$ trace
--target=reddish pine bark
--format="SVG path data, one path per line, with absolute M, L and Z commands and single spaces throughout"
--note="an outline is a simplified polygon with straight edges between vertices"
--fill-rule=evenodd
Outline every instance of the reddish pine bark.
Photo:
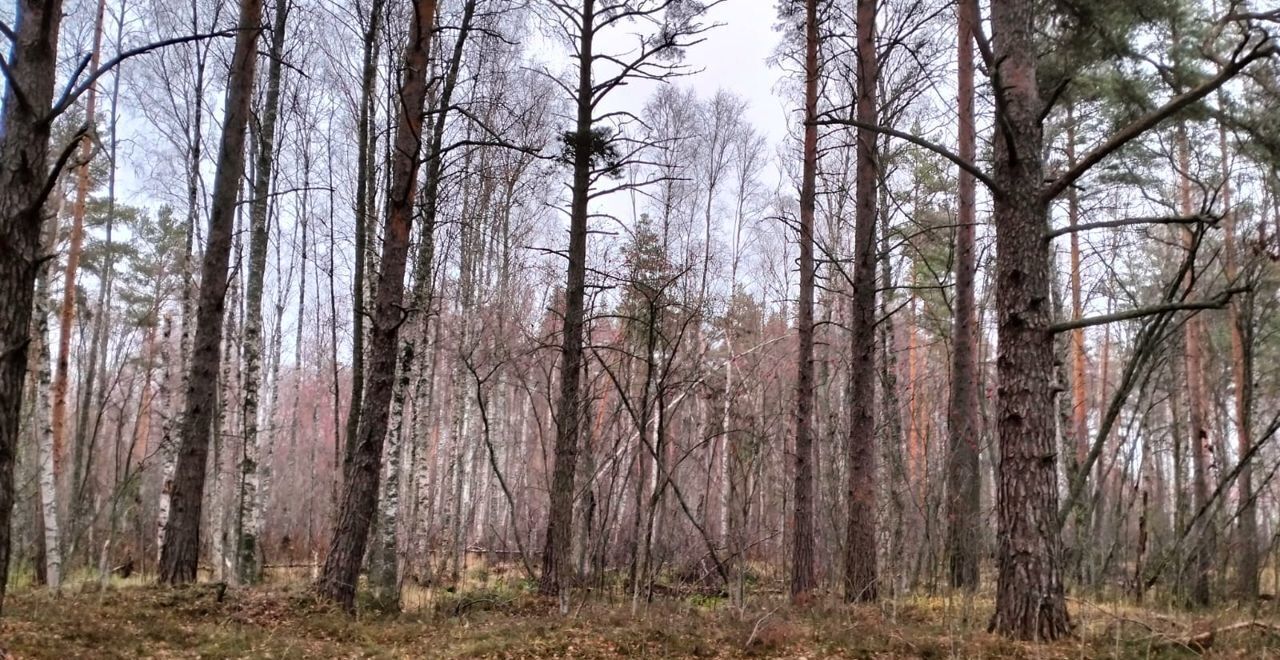
M 61 474 L 65 455 L 65 448 L 70 346 L 75 313 L 76 281 L 83 245 L 83 226 L 90 181 L 89 161 L 93 153 L 93 140 L 82 140 L 80 144 L 80 157 L 83 163 L 77 170 L 76 196 L 72 211 L 72 219 L 64 278 L 63 294 L 60 312 L 58 349 L 52 386 L 52 429 L 55 475 Z M 97 71 L 100 62 L 105 0 L 98 1 L 89 74 Z M 93 130 L 97 101 L 97 85 L 91 85 L 86 93 L 85 122 Z

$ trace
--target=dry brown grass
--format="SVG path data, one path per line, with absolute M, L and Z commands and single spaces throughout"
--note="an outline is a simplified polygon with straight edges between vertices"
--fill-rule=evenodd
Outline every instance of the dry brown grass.
M 759 598 L 738 609 L 715 597 L 665 598 L 633 615 L 625 598 L 595 597 L 564 617 L 515 582 L 498 581 L 455 594 L 444 590 L 414 590 L 416 610 L 395 616 L 365 614 L 352 619 L 312 600 L 302 586 L 274 585 L 248 590 L 229 589 L 220 601 L 216 584 L 166 590 L 136 579 L 99 590 L 94 582 L 69 586 L 61 596 L 25 587 L 9 597 L 0 626 L 0 646 L 20 658 L 699 658 L 1027 658 L 1032 659 L 1197 657 L 1198 651 L 1212 657 L 1245 658 L 1280 657 L 1276 612 L 1221 611 L 1196 615 L 1074 600 L 1071 606 L 1078 632 L 1074 639 L 1050 645 L 1011 642 L 984 632 L 990 601 L 980 596 L 901 597 L 874 607 L 850 606 L 822 598 L 800 611 L 775 598 Z M 1183 645 L 1195 635 L 1243 620 L 1262 620 L 1267 626 L 1240 627 L 1217 634 L 1207 650 Z

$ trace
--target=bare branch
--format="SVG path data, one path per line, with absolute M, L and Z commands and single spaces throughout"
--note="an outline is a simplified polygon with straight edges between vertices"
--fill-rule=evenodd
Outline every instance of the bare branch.
M 1215 225 L 1220 218 L 1204 213 L 1190 216 L 1138 217 L 1078 224 L 1070 227 L 1070 225 L 1049 231 L 1045 236 L 1046 241 L 1068 234 L 1100 229 L 1115 228 L 1138 225 L 1158 224 L 1162 225 L 1203 224 Z
M 146 44 L 120 53 L 91 73 L 85 81 L 79 85 L 74 85 L 84 67 L 79 67 L 68 83 L 59 99 L 52 107 L 44 121 L 51 122 L 64 112 L 102 76 L 126 60 L 164 47 L 219 37 L 235 36 L 239 29 L 229 29 L 220 31 L 172 38 Z
M 883 126 L 861 122 L 854 119 L 838 118 L 836 119 L 822 119 L 814 121 L 815 125 L 825 126 L 842 125 L 865 129 L 904 140 L 942 156 L 973 176 L 984 184 L 996 196 L 1002 196 L 1003 192 L 992 178 L 975 165 L 942 146 L 914 135 Z
M 984 64 L 989 70 L 993 69 L 995 60 L 990 43 L 983 29 L 980 9 L 976 0 L 962 0 L 960 11 L 968 10 L 972 12 L 970 23 L 973 37 Z
M 1109 314 L 1070 320 L 1051 325 L 1048 330 L 1054 334 L 1075 329 L 1134 319 L 1172 311 L 1222 309 L 1228 305 L 1234 295 L 1248 291 L 1243 287 L 1236 287 L 1225 291 L 1213 298 L 1195 301 L 1166 303 Z
M 88 124 L 84 124 L 76 132 L 62 150 L 48 174 L 46 180 L 39 193 L 32 201 L 27 210 L 34 212 L 42 206 L 51 194 L 62 171 L 64 169 L 82 140 L 88 135 L 90 128 Z

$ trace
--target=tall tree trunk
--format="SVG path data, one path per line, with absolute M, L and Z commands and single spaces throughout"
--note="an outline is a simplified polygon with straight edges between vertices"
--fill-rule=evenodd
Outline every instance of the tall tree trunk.
M 1069 481 L 1074 481 L 1085 464 L 1089 450 L 1086 378 L 1085 328 L 1075 328 L 1067 335 L 1066 348 L 1070 371 L 1062 376 L 1069 384 L 1070 398 L 1058 398 L 1059 406 L 1062 411 L 1062 447 L 1066 463 L 1066 474 Z M 1070 319 L 1077 320 L 1083 316 L 1079 232 L 1073 231 L 1080 219 L 1079 192 L 1073 187 L 1067 191 L 1068 223 L 1072 230 L 1069 235 L 1069 284 L 1071 296 Z M 1068 516 L 1073 520 L 1072 541 L 1064 551 L 1076 579 L 1096 581 L 1098 575 L 1086 571 L 1086 556 L 1091 548 L 1101 549 L 1089 542 L 1088 504 L 1084 497 Z M 1073 104 L 1067 104 L 1065 153 L 1068 167 L 1076 165 L 1076 121 Z M 1061 301 L 1061 296 L 1055 296 L 1055 301 Z M 1062 344 L 1057 342 L 1056 347 L 1062 349 Z M 1057 292 L 1056 279 L 1053 291 Z
M 99 372 L 100 355 L 105 355 L 110 316 L 109 303 L 113 286 L 115 261 L 114 238 L 118 144 L 119 103 L 121 76 L 118 70 L 114 75 L 110 94 L 111 108 L 109 117 L 108 162 L 105 238 L 106 256 L 98 274 L 99 284 L 95 307 L 96 313 L 91 334 L 77 413 L 72 453 L 72 482 L 68 490 L 71 500 L 68 507 L 69 517 L 67 528 L 71 538 L 69 549 L 74 551 L 79 538 L 81 513 L 83 509 L 79 492 L 83 474 L 88 471 L 85 462 L 88 458 L 85 445 L 89 436 L 90 414 L 93 405 Z M 124 50 L 124 21 L 117 20 L 114 44 L 116 52 Z M 126 3 L 121 3 L 120 12 L 125 12 Z
M 276 0 L 275 20 L 272 28 L 265 103 L 259 127 L 259 140 L 250 212 L 250 247 L 244 329 L 243 449 L 240 464 L 240 483 L 236 523 L 236 576 L 241 584 L 254 584 L 262 577 L 259 541 L 262 530 L 264 501 L 260 490 L 262 465 L 259 460 L 268 454 L 271 435 L 259 433 L 259 393 L 261 385 L 261 359 L 264 343 L 262 332 L 262 298 L 269 238 L 269 200 L 275 152 L 275 138 L 283 65 L 283 51 L 290 0 Z
M 657 484 L 663 460 L 663 441 L 657 370 L 658 354 L 658 337 L 655 305 L 650 300 L 645 316 L 645 342 L 642 348 L 644 376 L 641 385 L 640 418 L 637 425 L 637 436 L 640 440 L 640 470 L 636 485 L 635 531 L 636 537 L 632 581 L 632 614 L 638 610 L 642 596 L 648 601 L 653 533 L 655 524 L 659 493 Z
M 878 598 L 876 547 L 876 448 L 874 378 L 875 372 L 876 202 L 878 176 L 877 133 L 869 128 L 858 128 L 856 160 L 857 177 L 855 233 L 855 257 L 850 315 L 851 363 L 848 396 L 849 413 L 847 502 L 849 509 L 845 556 L 844 597 L 846 601 L 870 602 Z M 878 57 L 875 46 L 877 0 L 857 0 L 857 117 L 862 124 L 873 125 L 878 121 L 876 90 L 878 75 Z
M 240 453 L 235 444 L 243 428 L 236 416 L 240 413 L 237 387 L 240 381 L 239 358 L 243 344 L 238 314 L 241 310 L 242 282 L 238 276 L 231 274 L 225 297 L 228 311 L 223 324 L 222 358 L 216 398 L 211 450 L 208 463 L 213 482 L 208 490 L 205 506 L 209 507 L 206 526 L 212 529 L 209 546 L 213 580 L 221 582 L 234 581 L 234 577 L 228 578 L 228 573 L 235 573 L 235 541 L 228 543 L 230 517 L 226 495 L 230 475 L 225 468 L 225 456 L 235 457 Z M 242 211 L 238 208 L 232 234 L 235 238 L 232 261 L 235 265 L 234 273 L 243 272 L 243 243 L 240 237 L 244 222 Z
M 574 484 L 579 445 L 578 436 L 581 419 L 580 382 L 583 360 L 583 340 L 585 321 L 586 253 L 587 243 L 588 205 L 592 180 L 594 91 L 592 74 L 597 0 L 583 0 L 580 16 L 581 33 L 577 47 L 578 67 L 571 208 L 561 353 L 559 393 L 555 412 L 556 431 L 548 523 L 539 594 L 559 596 L 561 612 L 567 612 L 569 585 L 572 570 L 571 549 L 573 530 Z
M 222 357 L 221 339 L 237 193 L 244 168 L 244 145 L 256 64 L 256 44 L 261 20 L 262 0 L 241 0 L 238 32 L 230 71 L 221 145 L 215 177 L 209 226 L 203 263 L 194 342 L 181 427 L 181 438 L 171 495 L 171 518 L 166 526 L 159 570 L 160 582 L 174 584 L 195 581 L 199 555 L 200 515 L 209 445 L 215 414 L 217 378 Z
M 379 36 L 384 0 L 371 0 L 369 22 L 363 37 L 363 59 L 358 127 L 358 132 L 354 239 L 355 245 L 353 280 L 352 347 L 351 389 L 346 429 L 346 441 L 349 452 L 357 434 L 364 390 L 364 338 L 366 243 L 367 232 L 375 212 L 375 176 L 373 123 L 375 118 L 374 96 L 376 91 Z
M 878 325 L 878 349 L 880 354 L 878 367 L 880 387 L 880 413 L 885 425 L 882 438 L 881 453 L 889 469 L 888 514 L 893 523 L 889 536 L 889 556 L 895 559 L 891 567 L 894 581 L 902 576 L 896 559 L 903 555 L 905 506 L 903 492 L 907 481 L 903 449 L 903 437 L 898 390 L 898 353 L 895 343 L 895 325 L 891 317 L 894 307 L 892 259 L 891 248 L 892 229 L 889 225 L 889 192 L 882 186 L 879 193 L 879 255 L 880 281 L 879 316 L 886 320 Z
M 76 279 L 83 246 L 83 227 L 90 182 L 90 163 L 93 153 L 93 140 L 84 139 L 79 144 L 81 164 L 77 169 L 76 199 L 73 207 L 60 313 L 58 349 L 52 386 L 52 436 L 55 475 L 61 474 L 65 453 L 67 404 L 72 327 L 74 323 L 76 302 Z M 99 68 L 105 6 L 105 0 L 98 0 L 89 75 L 95 74 Z M 90 86 L 86 94 L 85 123 L 93 132 L 97 102 L 97 84 Z M 46 548 L 46 552 L 57 552 L 57 548 Z
M 200 210 L 201 168 L 203 156 L 203 119 L 202 104 L 193 102 L 194 110 L 189 120 L 189 138 L 186 168 L 186 219 L 184 253 L 182 259 L 182 328 L 180 333 L 177 364 L 180 380 L 177 391 L 183 395 L 177 403 L 179 414 L 169 414 L 165 426 L 182 428 L 181 411 L 185 411 L 185 399 L 190 380 L 189 366 L 192 355 L 193 332 L 196 319 L 194 263 L 194 243 Z M 172 509 L 173 480 L 176 469 L 178 448 L 174 444 L 170 431 L 166 430 L 163 440 L 161 468 L 162 484 L 158 505 L 157 526 L 157 549 L 162 552 L 164 545 L 163 541 Z M 195 81 L 193 94 L 203 97 L 207 51 L 199 51 L 195 65 Z M 192 0 L 191 30 L 198 30 L 198 2 Z
M 1190 513 L 1190 504 L 1186 487 L 1187 465 L 1186 455 L 1187 449 L 1183 400 L 1185 396 L 1184 361 L 1175 358 L 1168 361 L 1168 372 L 1170 384 L 1167 398 L 1169 410 L 1170 424 L 1171 455 L 1173 475 L 1173 523 L 1174 539 L 1186 537 L 1187 524 Z M 1185 570 L 1176 570 L 1172 590 L 1176 597 L 1185 596 Z M 1177 561 L 1181 563 L 1185 549 L 1176 547 L 1175 551 L 1179 554 Z M 1181 342 L 1175 342 L 1174 346 L 1181 348 Z
M 1071 425 L 1069 436 L 1073 442 L 1072 465 L 1072 475 L 1083 466 L 1088 451 L 1087 398 L 1085 383 L 1086 362 L 1085 349 L 1085 331 L 1083 327 L 1073 329 L 1070 333 L 1069 349 L 1071 366 L 1070 378 L 1071 400 Z M 1077 320 L 1083 317 L 1083 309 L 1081 285 L 1081 265 L 1079 241 L 1079 232 L 1071 231 L 1069 239 L 1071 306 L 1071 319 Z M 1068 166 L 1074 166 L 1076 162 L 1075 142 L 1076 130 L 1073 106 L 1067 105 L 1066 149 Z M 1079 195 L 1074 187 L 1067 191 L 1068 203 L 1068 223 L 1074 229 L 1080 220 Z
M 997 424 L 1000 456 L 997 511 L 999 544 L 996 607 L 990 628 L 1009 637 L 1050 641 L 1070 634 L 1070 624 L 1062 581 L 1057 526 L 1058 497 L 1052 381 L 1054 364 L 1053 337 L 1050 331 L 1049 246 L 1044 236 L 1048 226 L 1048 207 L 1040 192 L 1043 179 L 1041 104 L 1036 83 L 1035 3 L 1028 0 L 992 0 L 991 13 L 997 78 L 1002 89 L 1002 102 L 997 108 L 993 175 L 1001 192 L 995 196 L 995 222 L 997 238 L 996 297 L 999 338 Z
M 19 0 L 12 32 L 13 48 L 10 54 L 0 124 L 0 576 L 8 575 L 14 493 L 14 466 L 27 365 L 34 286 L 39 266 L 43 261 L 40 251 L 40 235 L 44 220 L 43 205 L 50 191 L 48 157 L 50 124 L 46 119 L 52 104 L 59 27 L 62 15 L 62 0 Z M 5 592 L 5 580 L 0 580 L 0 606 Z
M 807 598 L 816 585 L 814 548 L 813 457 L 814 348 L 813 306 L 815 270 L 813 254 L 813 237 L 816 200 L 817 136 L 816 124 L 819 69 L 818 55 L 819 37 L 817 0 L 807 0 L 805 26 L 805 93 L 802 176 L 800 198 L 799 253 L 799 290 L 797 310 L 798 355 L 794 410 L 794 428 L 795 438 L 792 543 L 792 564 L 790 588 L 793 601 Z
M 43 529 L 44 583 L 56 593 L 61 588 L 61 556 L 58 520 L 57 481 L 51 412 L 51 383 L 52 369 L 48 337 L 49 301 L 49 278 L 50 262 L 40 264 L 37 280 L 34 306 L 33 341 L 37 342 L 39 369 L 34 420 L 36 427 L 40 510 Z M 44 245 L 52 249 L 56 233 L 56 213 L 49 218 Z
M 975 298 L 976 258 L 976 193 L 974 176 L 961 168 L 958 177 L 958 208 L 955 253 L 956 282 L 953 327 L 952 366 L 948 420 L 949 444 L 947 479 L 947 541 L 951 587 L 976 590 L 980 583 L 979 565 L 980 551 L 979 527 L 981 482 L 979 460 L 980 444 L 979 374 L 977 364 L 977 322 Z M 973 23 L 976 17 L 976 0 L 962 0 L 958 7 L 958 155 L 969 163 L 976 159 L 976 134 L 974 110 Z
M 1184 352 L 1186 385 L 1189 416 L 1189 436 L 1193 473 L 1193 500 L 1195 509 L 1198 513 L 1209 503 L 1209 466 L 1211 461 L 1207 419 L 1208 405 L 1205 391 L 1202 340 L 1203 334 L 1203 318 L 1193 311 L 1184 326 L 1185 337 Z M 1213 562 L 1212 516 L 1202 514 L 1191 533 L 1191 602 L 1205 607 L 1211 602 L 1210 575 Z M 1179 212 L 1189 216 L 1193 211 L 1190 171 L 1190 145 L 1185 122 L 1177 128 L 1177 144 L 1180 174 L 1179 189 Z M 1184 244 L 1189 250 L 1197 249 L 1190 230 L 1182 229 Z M 1189 290 L 1195 286 L 1195 276 L 1190 273 L 1183 284 Z
M 380 488 L 376 538 L 370 543 L 369 574 L 377 606 L 386 611 L 397 611 L 400 606 L 401 588 L 399 543 L 401 466 L 404 411 L 406 395 L 409 385 L 411 368 L 414 358 L 412 342 L 404 342 L 398 372 L 393 391 L 390 418 L 386 439 L 386 456 L 382 466 L 383 474 Z
M 348 459 L 344 464 L 344 481 L 335 530 L 318 586 L 319 592 L 349 611 L 353 609 L 356 583 L 376 505 L 382 455 L 395 380 L 399 329 L 403 321 L 404 278 L 417 182 L 431 38 L 436 10 L 436 0 L 415 0 L 404 58 L 404 71 L 399 94 L 399 113 L 384 224 L 384 233 L 370 342 L 368 379 L 356 437 L 348 445 Z
M 1232 358 L 1232 373 L 1235 387 L 1234 420 L 1237 436 L 1237 451 L 1242 460 L 1249 451 L 1252 441 L 1252 359 L 1246 302 L 1234 297 L 1229 305 L 1229 315 Z M 1236 596 L 1243 602 L 1250 603 L 1257 599 L 1259 584 L 1259 567 L 1257 525 L 1257 510 L 1254 501 L 1252 464 L 1246 461 L 1239 469 L 1236 481 L 1237 499 L 1240 507 L 1237 531 L 1238 545 Z M 1226 275 L 1230 286 L 1240 286 L 1240 255 L 1236 225 L 1237 217 L 1232 205 L 1231 169 L 1229 162 L 1226 125 L 1219 123 L 1219 141 L 1223 182 L 1224 230 Z
M 440 186 L 443 177 L 445 129 L 462 63 L 464 50 L 475 11 L 476 0 L 466 0 L 458 34 L 454 42 L 431 122 L 431 137 L 425 157 L 427 171 L 424 184 L 419 248 L 414 270 L 413 306 L 417 311 L 417 322 L 404 348 L 414 356 L 410 377 L 412 390 L 412 416 L 410 434 L 413 451 L 411 471 L 413 496 L 411 512 L 413 522 L 409 527 L 420 555 L 426 559 L 426 535 L 420 524 L 430 505 L 430 489 L 427 474 L 430 462 L 425 449 L 434 395 L 435 374 L 439 363 L 435 351 L 430 351 L 435 291 L 434 263 L 435 259 L 435 235 Z M 431 356 L 429 369 L 424 356 Z
M 298 456 L 297 443 L 302 416 L 302 395 L 304 372 L 302 368 L 304 349 L 304 329 L 306 325 L 307 271 L 309 236 L 309 225 L 306 212 L 299 215 L 299 236 L 297 260 L 299 275 L 297 318 L 294 335 L 294 359 L 295 371 L 292 395 L 291 415 L 288 425 L 288 441 L 290 462 L 285 469 L 291 473 L 296 473 Z M 307 549 L 314 552 L 312 531 L 313 515 L 316 502 L 313 498 L 308 500 L 307 513 Z M 310 486 L 314 488 L 316 443 L 309 443 Z M 333 466 L 335 485 L 337 481 L 338 465 L 335 457 Z M 335 454 L 338 450 L 337 427 L 335 425 Z M 306 198 L 304 193 L 304 209 Z
M 165 313 L 162 319 L 162 328 L 160 358 L 163 371 L 159 381 L 158 392 L 160 413 L 162 418 L 159 444 L 156 453 L 160 460 L 161 470 L 161 489 L 167 488 L 172 471 L 174 453 L 171 446 L 172 422 L 176 414 L 174 393 L 177 374 L 172 343 L 173 319 L 171 314 Z M 155 527 L 157 533 L 153 540 L 156 545 L 157 553 L 163 542 L 163 525 Z M 144 571 L 147 564 L 147 559 L 143 558 Z M 160 504 L 167 504 L 167 499 L 162 499 Z M 167 511 L 157 511 L 157 518 L 161 512 L 167 514 Z M 158 554 L 151 556 L 158 558 Z

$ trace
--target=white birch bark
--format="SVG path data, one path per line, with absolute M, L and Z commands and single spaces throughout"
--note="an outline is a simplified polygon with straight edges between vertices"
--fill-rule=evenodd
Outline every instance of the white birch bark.
M 51 398 L 52 365 L 48 337 L 49 297 L 49 261 L 40 266 L 37 283 L 33 333 L 39 347 L 39 380 L 36 403 L 36 418 L 39 430 L 38 435 L 39 487 L 45 551 L 45 569 L 47 587 L 56 592 L 61 590 L 61 553 L 57 511 L 56 478 L 54 467 Z
M 421 345 L 431 346 L 429 370 L 419 359 L 419 368 L 423 370 L 415 382 L 412 438 L 414 457 L 412 465 L 414 497 L 413 517 L 415 554 L 424 567 L 430 567 L 430 532 L 434 518 L 435 488 L 439 472 L 435 460 L 442 452 L 433 441 L 437 436 L 434 432 L 438 423 L 438 416 L 432 414 L 438 374 L 438 341 L 428 341 L 432 327 L 438 329 L 439 324 L 429 325 L 424 322 L 421 334 Z
M 177 401 L 178 397 L 172 396 L 175 389 L 173 381 L 178 373 L 185 374 L 187 370 L 183 368 L 175 369 L 175 362 L 172 358 L 171 351 L 172 315 L 166 315 L 164 321 L 162 356 L 165 371 L 160 390 L 160 404 L 163 416 L 160 447 L 158 449 L 161 480 L 161 485 L 155 537 L 157 552 L 162 545 L 164 534 L 170 511 L 170 495 L 176 462 L 176 452 L 172 440 L 172 433 L 175 426 L 180 408 Z M 182 362 L 181 354 L 183 349 L 180 342 L 178 365 Z M 178 377 L 185 381 L 185 376 Z
M 465 548 L 464 527 L 465 512 L 463 510 L 463 503 L 468 501 L 469 493 L 469 482 L 467 475 L 470 456 L 470 434 L 472 410 L 472 398 L 463 390 L 459 389 L 460 406 L 459 427 L 452 444 L 452 465 L 453 475 L 451 513 L 453 551 L 451 572 L 455 577 L 461 575 Z M 462 384 L 462 379 L 458 378 L 458 383 Z
M 379 497 L 377 535 L 373 542 L 376 546 L 371 558 L 371 575 L 376 599 L 384 608 L 395 609 L 399 607 L 400 591 L 398 552 L 397 546 L 401 487 L 402 433 L 406 395 L 410 382 L 409 373 L 413 359 L 413 342 L 407 342 L 402 345 L 403 353 L 400 362 L 400 377 L 396 380 L 390 419 L 385 444 Z

